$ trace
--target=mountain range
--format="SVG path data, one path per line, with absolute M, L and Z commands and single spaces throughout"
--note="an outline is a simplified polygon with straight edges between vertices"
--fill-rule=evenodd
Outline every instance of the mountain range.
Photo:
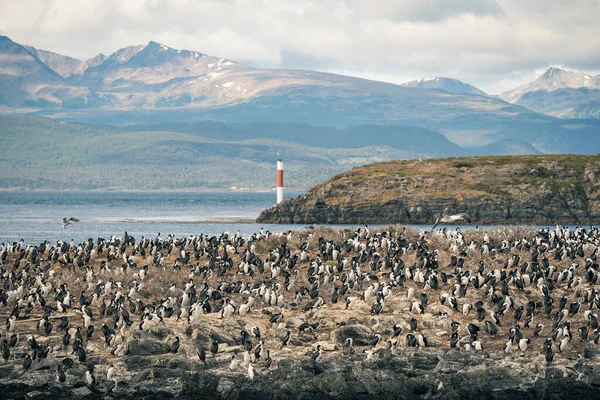
M 582 73 L 567 71 L 552 67 L 534 81 L 510 91 L 500 94 L 500 98 L 509 102 L 523 106 L 538 112 L 562 118 L 600 118 L 600 75 L 592 76 Z
M 88 141 L 61 153 L 71 165 L 80 167 L 89 160 L 80 158 L 80 152 L 92 152 L 89 143 L 96 143 L 89 132 L 105 137 L 126 138 L 129 145 L 119 149 L 109 147 L 101 151 L 103 157 L 93 159 L 100 171 L 123 163 L 156 172 L 143 161 L 143 155 L 151 155 L 169 166 L 182 154 L 189 158 L 219 159 L 218 166 L 230 163 L 264 163 L 267 155 L 256 147 L 269 141 L 268 150 L 278 149 L 294 155 L 300 175 L 306 177 L 298 186 L 317 182 L 351 165 L 395 158 L 441 157 L 475 155 L 561 153 L 595 154 L 600 152 L 600 121 L 597 109 L 598 78 L 551 68 L 532 84 L 493 97 L 473 86 L 455 79 L 441 77 L 424 79 L 400 85 L 314 71 L 253 68 L 234 61 L 193 51 L 174 49 L 156 42 L 123 48 L 107 56 L 100 54 L 86 61 L 16 43 L 6 36 L 0 36 L 0 114 L 23 115 L 17 137 L 23 136 L 28 128 L 50 140 L 42 131 L 50 126 L 43 117 L 49 117 L 68 125 L 51 125 L 53 133 L 69 125 L 70 135 L 57 135 L 65 141 Z M 55 161 L 22 164 L 16 173 L 33 180 Z M 208 183 L 209 187 L 247 186 L 260 187 L 244 178 L 237 185 L 233 171 L 230 180 Z M 133 138 L 142 142 L 149 136 L 162 152 L 128 141 Z M 18 142 L 13 151 L 39 156 Z M 2 129 L 2 139 L 11 140 L 14 131 Z M 270 173 L 271 164 L 260 164 L 265 177 Z M 210 143 L 211 151 L 206 152 L 200 143 Z M 174 144 L 176 151 L 167 149 L 167 143 Z M 233 154 L 228 157 L 221 149 L 229 149 Z M 169 134 L 181 140 L 172 143 Z M 120 186 L 107 181 L 106 186 Z

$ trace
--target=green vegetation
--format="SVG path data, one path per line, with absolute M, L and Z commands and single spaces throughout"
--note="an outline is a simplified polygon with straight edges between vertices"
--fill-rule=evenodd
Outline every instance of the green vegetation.
M 0 139 L 2 143 L 0 188 L 55 189 L 101 189 L 158 190 L 247 188 L 253 190 L 270 190 L 274 184 L 274 163 L 277 153 L 284 154 L 286 163 L 286 185 L 291 189 L 304 189 L 348 168 L 379 160 L 416 157 L 415 153 L 389 147 L 335 148 L 322 148 L 276 139 L 254 139 L 231 141 L 215 139 L 222 136 L 204 126 L 205 131 L 184 132 L 127 130 L 114 127 L 96 127 L 61 123 L 45 118 L 17 116 L 0 116 Z
M 337 176 L 311 190 L 327 193 L 328 204 L 344 204 L 353 196 L 359 195 L 362 200 L 381 202 L 404 196 L 416 197 L 423 196 L 430 198 L 454 198 L 459 199 L 488 197 L 510 199 L 520 201 L 531 193 L 544 192 L 563 199 L 567 193 L 585 202 L 589 200 L 591 193 L 596 191 L 596 186 L 587 178 L 586 173 L 600 174 L 600 156 L 556 155 L 537 155 L 535 156 L 494 156 L 436 159 L 381 162 L 358 167 Z M 351 200 L 356 204 L 358 199 L 354 196 Z M 459 174 L 456 169 L 462 169 Z

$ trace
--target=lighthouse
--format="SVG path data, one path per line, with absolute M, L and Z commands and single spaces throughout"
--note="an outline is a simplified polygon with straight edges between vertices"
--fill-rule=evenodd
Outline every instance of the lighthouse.
M 283 159 L 278 159 L 277 162 L 277 204 L 281 203 L 283 200 L 283 189 L 284 191 L 283 183 Z

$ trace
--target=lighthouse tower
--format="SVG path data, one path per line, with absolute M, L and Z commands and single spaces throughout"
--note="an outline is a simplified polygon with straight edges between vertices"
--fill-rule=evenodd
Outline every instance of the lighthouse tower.
M 283 159 L 278 159 L 277 162 L 277 204 L 281 203 L 283 200 L 284 187 L 283 184 Z

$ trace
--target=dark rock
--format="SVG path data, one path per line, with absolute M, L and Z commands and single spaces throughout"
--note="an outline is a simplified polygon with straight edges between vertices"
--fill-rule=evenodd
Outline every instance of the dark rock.
M 141 356 L 135 356 L 131 355 L 126 357 L 124 361 L 126 367 L 128 371 L 144 369 L 151 367 L 155 362 L 153 359 Z
M 220 379 L 217 375 L 206 373 L 194 373 L 192 374 L 186 374 L 182 378 L 182 386 L 181 395 L 188 396 L 197 399 L 202 399 L 211 400 L 219 397 L 219 393 L 217 389 Z
M 544 367 L 539 358 L 521 364 L 521 368 L 515 368 L 515 359 L 488 359 L 471 352 L 460 352 L 441 349 L 400 349 L 397 353 L 368 362 L 348 357 L 324 357 L 319 363 L 309 358 L 276 360 L 277 367 L 267 371 L 259 371 L 252 382 L 242 370 L 232 375 L 222 375 L 215 367 L 224 368 L 224 362 L 198 372 L 188 372 L 203 367 L 178 355 L 171 357 L 130 357 L 124 361 L 131 366 L 142 366 L 147 361 L 152 361 L 152 365 L 119 382 L 119 389 L 110 397 L 122 399 L 219 399 L 238 400 L 245 399 L 294 400 L 299 399 L 372 400 L 437 398 L 452 399 L 491 399 L 498 400 L 521 399 L 587 399 L 600 398 L 600 367 L 585 359 Z M 49 398 L 56 400 L 71 398 L 100 399 L 104 397 L 108 386 L 102 379 L 93 392 L 80 379 L 86 367 L 77 365 L 69 379 L 76 379 L 68 389 L 46 383 L 46 373 L 29 373 L 23 376 L 12 376 L 10 382 L 0 376 L 0 399 Z
M 185 360 L 181 358 L 175 358 L 167 361 L 167 368 L 172 369 L 189 370 L 190 368 L 190 363 Z
M 583 354 L 586 359 L 591 359 L 595 358 L 599 353 L 600 355 L 600 350 L 597 345 L 596 345 L 590 343 L 585 346 Z
M 413 388 L 412 393 L 418 395 L 423 395 L 429 392 L 430 388 L 427 384 L 422 383 L 418 383 L 413 386 Z
M 414 353 L 411 359 L 412 364 L 415 369 L 428 370 L 434 369 L 438 364 L 440 360 L 436 354 L 432 353 L 426 353 L 421 351 Z
M 283 359 L 277 362 L 278 369 L 283 370 L 291 370 L 293 366 L 293 360 Z
M 184 370 L 165 368 L 156 368 L 154 371 L 154 379 L 156 380 L 172 378 L 176 378 L 180 376 Z
M 170 349 L 169 345 L 163 342 L 153 339 L 145 338 L 147 339 L 133 339 L 129 341 L 128 346 L 129 355 L 140 356 L 157 355 L 169 353 Z
M 165 327 L 167 326 L 158 325 L 156 326 L 155 326 L 150 329 L 150 333 L 157 338 L 161 340 L 165 340 L 168 336 L 173 336 L 174 334 L 172 329 Z M 135 333 L 134 336 L 135 338 Z
M 27 394 L 26 398 L 31 399 L 47 399 L 50 395 L 50 393 L 48 392 L 44 392 L 39 390 L 35 390 L 28 393 Z
M 316 361 L 311 358 L 303 360 L 300 364 L 300 368 L 305 371 L 310 372 L 315 375 L 321 374 L 325 372 L 324 368 L 320 363 Z
M 139 372 L 132 378 L 130 382 L 133 384 L 142 382 L 148 380 L 152 378 L 152 372 L 148 369 Z
M 227 343 L 230 347 L 241 343 L 241 337 L 240 333 L 241 329 L 234 321 L 227 326 L 228 330 L 217 328 L 207 324 L 196 324 L 189 327 L 187 331 L 191 336 L 192 340 L 194 340 L 199 348 L 202 347 L 209 350 L 213 339 L 220 343 Z

